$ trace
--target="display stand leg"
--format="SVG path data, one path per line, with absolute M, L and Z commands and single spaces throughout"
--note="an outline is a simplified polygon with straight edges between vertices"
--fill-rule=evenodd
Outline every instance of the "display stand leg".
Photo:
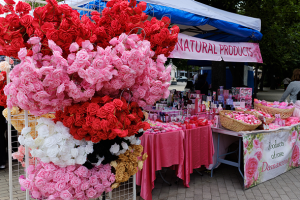
M 196 169 L 194 170 L 201 176 L 203 176 L 203 174 L 199 171 Z
M 239 141 L 239 152 L 238 165 L 238 169 L 243 179 L 244 179 L 244 176 L 240 168 L 241 160 L 241 154 L 243 150 L 243 146 L 242 139 L 240 136 Z
M 106 193 L 104 191 L 102 195 L 102 200 L 106 200 Z
M 168 184 L 169 186 L 173 185 L 171 183 L 165 180 L 161 173 L 161 169 L 160 171 L 158 171 L 160 176 L 164 182 Z
M 216 163 L 211 170 L 211 178 L 213 175 L 213 170 L 218 166 L 219 162 L 219 151 L 220 137 L 220 133 L 218 133 L 218 137 L 217 148 L 217 162 Z

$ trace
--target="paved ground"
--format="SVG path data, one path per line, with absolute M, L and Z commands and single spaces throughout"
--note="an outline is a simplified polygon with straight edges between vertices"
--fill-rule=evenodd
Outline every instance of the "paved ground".
M 166 180 L 172 182 L 172 186 L 168 186 L 157 174 L 156 176 L 155 187 L 152 193 L 153 200 L 230 200 L 293 200 L 300 199 L 300 168 L 295 169 L 264 183 L 250 189 L 243 191 L 243 180 L 238 172 L 237 168 L 221 164 L 221 166 L 214 171 L 214 175 L 212 178 L 207 174 L 201 176 L 194 172 L 191 176 L 190 188 L 185 188 L 180 180 L 178 184 L 175 184 L 176 179 L 174 171 L 168 169 L 164 175 Z M 138 198 L 136 199 L 140 200 L 143 198 Z
M 152 193 L 153 200 L 202 200 L 282 200 L 293 200 L 300 199 L 300 168 L 288 172 L 269 181 L 263 183 L 251 189 L 244 191 L 243 188 L 243 180 L 239 174 L 237 168 L 225 165 L 222 165 L 214 171 L 214 177 L 211 178 L 207 173 L 201 176 L 195 172 L 191 175 L 190 188 L 185 188 L 180 180 L 177 185 L 175 183 L 177 179 L 173 170 L 164 169 L 163 175 L 167 181 L 171 182 L 173 186 L 167 186 L 158 175 L 156 176 L 155 187 Z M 20 189 L 17 177 L 23 173 L 23 168 L 14 163 L 13 181 L 14 185 L 13 191 L 15 200 L 25 199 L 25 194 Z M 8 176 L 8 169 L 0 170 L 0 200 L 4 200 L 9 199 Z M 278 100 L 281 96 L 284 90 L 279 90 L 271 91 L 266 88 L 264 92 L 258 92 L 258 99 L 264 99 L 270 101 Z M 176 86 L 170 86 L 170 89 L 184 90 L 185 84 L 181 83 Z M 137 191 L 139 191 L 141 187 L 137 187 Z M 143 198 L 138 197 L 137 200 L 141 200 Z

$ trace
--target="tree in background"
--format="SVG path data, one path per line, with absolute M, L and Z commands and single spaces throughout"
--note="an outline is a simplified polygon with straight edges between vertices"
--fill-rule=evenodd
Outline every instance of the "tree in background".
M 261 30 L 263 37 L 259 43 L 264 64 L 260 65 L 260 67 L 263 71 L 261 82 L 261 91 L 265 80 L 269 83 L 275 83 L 275 78 L 278 77 L 277 81 L 287 77 L 291 77 L 293 69 L 297 68 L 300 63 L 300 37 L 299 33 L 300 23 L 300 4 L 299 0 L 242 0 L 244 1 L 236 0 L 195 0 L 197 1 L 220 9 L 261 19 Z M 235 69 L 231 69 L 232 75 L 237 74 L 232 70 L 237 70 L 237 66 Z M 271 88 L 275 88 L 275 85 L 271 85 Z M 214 65 L 220 65 L 219 63 Z

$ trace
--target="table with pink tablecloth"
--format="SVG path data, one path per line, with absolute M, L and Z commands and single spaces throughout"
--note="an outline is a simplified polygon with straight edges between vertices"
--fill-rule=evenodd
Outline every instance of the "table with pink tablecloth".
M 137 173 L 137 185 L 141 185 L 141 197 L 146 200 L 152 200 L 152 189 L 154 188 L 155 172 L 160 170 L 164 167 L 169 167 L 175 165 L 177 178 L 178 177 L 183 180 L 184 186 L 189 187 L 190 178 L 190 174 L 193 173 L 193 169 L 199 168 L 203 165 L 207 166 L 213 162 L 212 157 L 214 153 L 212 134 L 210 126 L 205 126 L 183 131 L 175 132 L 163 133 L 155 135 L 150 134 L 146 134 L 141 137 L 142 144 L 144 148 L 144 153 L 148 153 L 148 157 L 144 164 L 143 170 Z

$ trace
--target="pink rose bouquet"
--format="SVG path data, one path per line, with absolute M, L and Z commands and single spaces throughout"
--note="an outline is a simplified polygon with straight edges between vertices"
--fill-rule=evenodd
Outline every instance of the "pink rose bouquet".
M 92 198 L 96 198 L 100 197 L 103 192 L 109 192 L 112 190 L 110 186 L 115 182 L 115 175 L 111 171 L 111 167 L 109 164 L 97 166 L 90 170 L 83 166 L 79 165 L 74 165 L 63 168 L 58 167 L 58 166 L 51 163 L 46 163 L 40 162 L 35 166 L 31 165 L 27 168 L 28 178 L 23 177 L 25 176 L 20 176 L 19 181 L 22 188 L 30 190 L 32 198 L 46 198 L 52 200 L 64 200 L 79 199 L 86 200 Z
M 54 54 L 50 56 L 40 53 L 41 49 L 40 39 L 37 37 L 32 37 L 27 42 L 32 45 L 33 56 L 27 56 L 27 52 L 26 48 L 21 48 L 17 56 L 21 59 L 21 63 L 14 68 L 10 74 L 11 82 L 4 89 L 6 95 L 11 95 L 11 98 L 7 101 L 7 105 L 11 108 L 16 105 L 25 110 L 29 110 L 33 115 L 40 115 L 62 109 L 63 107 L 71 105 L 71 103 L 84 102 L 91 98 L 96 94 L 103 95 L 118 96 L 125 89 L 129 89 L 133 93 L 125 93 L 124 97 L 136 102 L 142 107 L 146 105 L 152 105 L 162 97 L 166 98 L 169 94 L 170 76 L 171 67 L 165 68 L 164 64 L 167 58 L 163 55 L 159 55 L 155 62 L 152 58 L 154 53 L 151 49 L 151 44 L 148 40 L 141 41 L 136 34 L 128 35 L 122 34 L 117 38 L 113 38 L 110 42 L 111 46 L 105 48 L 97 47 L 97 51 L 93 51 L 93 46 L 88 40 L 82 42 L 82 48 L 80 49 L 78 43 L 72 43 L 70 47 L 70 53 L 67 59 L 63 58 L 62 53 L 62 49 L 51 40 L 48 41 L 48 45 Z

